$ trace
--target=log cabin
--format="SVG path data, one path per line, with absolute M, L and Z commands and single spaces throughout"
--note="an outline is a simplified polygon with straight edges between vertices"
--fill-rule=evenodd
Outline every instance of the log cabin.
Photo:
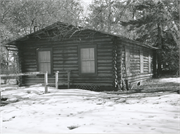
M 156 52 L 157 48 L 120 36 L 107 33 L 66 24 L 61 22 L 57 22 L 53 24 L 35 32 L 7 43 L 6 46 L 9 50 L 12 48 L 17 48 L 18 53 L 19 69 L 21 73 L 34 72 L 48 72 L 48 84 L 51 86 L 55 85 L 55 73 L 59 70 L 59 77 L 58 75 L 59 84 L 59 88 L 63 88 L 64 85 L 66 85 L 67 77 L 67 73 L 65 72 L 70 72 L 70 88 L 77 88 L 93 90 L 101 90 L 130 89 L 134 85 L 139 85 L 143 81 L 152 78 L 156 73 Z M 34 84 L 43 83 L 44 79 L 42 75 L 37 75 L 35 76 L 23 76 L 21 82 L 22 85 L 30 85 Z

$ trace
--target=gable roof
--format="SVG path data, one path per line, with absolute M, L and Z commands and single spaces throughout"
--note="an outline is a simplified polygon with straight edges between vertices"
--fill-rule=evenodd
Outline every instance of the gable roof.
M 58 35 L 56 36 L 64 36 L 64 37 L 69 34 L 73 35 L 75 33 L 79 31 L 88 30 L 95 32 L 96 32 L 112 36 L 112 37 L 116 37 L 123 40 L 126 40 L 135 44 L 141 46 L 153 49 L 158 49 L 158 48 L 145 44 L 142 43 L 134 40 L 132 40 L 128 38 L 121 36 L 105 32 L 95 30 L 81 27 L 77 27 L 73 25 L 71 25 L 64 23 L 57 21 L 59 22 L 53 23 L 53 24 L 46 27 L 35 32 L 24 36 L 13 40 L 6 43 L 5 42 L 5 46 L 11 45 L 15 45 L 17 43 L 15 42 L 23 41 L 27 40 L 30 37 L 36 37 L 40 38 L 39 35 L 45 33 L 47 33 L 47 31 L 56 29 L 60 32 L 56 33 L 58 34 L 54 33 L 55 34 L 51 37 Z

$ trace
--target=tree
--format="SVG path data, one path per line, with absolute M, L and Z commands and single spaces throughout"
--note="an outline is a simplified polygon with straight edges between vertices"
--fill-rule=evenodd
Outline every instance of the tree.
M 81 22 L 81 18 L 80 18 L 82 11 L 83 11 L 79 0 L 47 0 L 49 1 L 41 0 L 0 0 L 0 40 L 1 38 L 0 44 L 5 44 L 5 42 L 16 39 L 25 35 L 32 33 L 49 25 L 55 22 L 60 21 L 68 24 L 72 24 L 77 25 Z M 1 55 L 0 53 L 1 59 L 1 68 L 2 66 L 7 69 L 8 69 L 9 65 L 15 62 L 12 62 L 12 60 L 16 60 L 16 57 L 17 53 L 13 52 L 9 53 L 2 45 L 0 45 L 1 51 Z M 18 66 L 14 65 L 12 66 L 16 67 Z M 14 56 L 14 58 L 11 57 Z
M 60 0 L 62 1 L 56 0 L 50 0 L 46 1 L 42 0 L 34 0 L 36 1 L 29 0 L 25 0 L 21 1 L 21 0 L 16 1 L 16 0 L 11 1 L 7 0 L 0 0 L 1 4 L 0 5 L 0 10 L 2 11 L 0 14 L 0 20 L 2 24 L 7 28 L 1 32 L 9 31 L 12 35 L 14 38 L 21 37 L 25 35 L 33 32 L 43 28 L 55 22 L 59 21 L 70 24 L 78 25 L 80 22 L 80 16 L 82 12 L 83 11 L 81 6 L 79 0 Z M 8 35 L 6 40 L 13 37 Z
M 133 39 L 133 32 L 129 32 L 121 25 L 120 21 L 122 20 L 126 21 L 132 18 L 132 14 L 129 10 L 131 9 L 127 9 L 127 5 L 128 5 L 130 0 L 127 1 L 129 2 L 117 0 L 94 0 L 92 4 L 90 5 L 89 9 L 90 11 L 85 21 L 86 23 L 86 27 L 89 27 L 93 29 L 109 33 L 120 35 Z
M 177 63 L 178 63 L 179 56 L 178 51 L 178 40 L 177 42 L 179 31 L 179 22 L 178 7 L 175 1 L 157 0 L 142 0 L 138 2 L 133 2 L 129 4 L 133 5 L 133 9 L 136 19 L 128 21 L 122 21 L 122 23 L 121 24 L 129 29 L 129 31 L 133 31 L 137 34 L 136 35 L 135 39 L 150 45 L 155 46 L 160 48 L 158 56 L 159 63 L 158 66 L 159 74 L 161 74 L 161 70 L 163 65 L 169 65 L 167 69 L 176 70 L 177 73 L 178 68 L 179 68 Z
M 10 5 L 11 3 L 8 1 L 4 0 L 0 0 L 0 73 L 3 73 L 4 72 L 4 68 L 5 70 L 8 66 L 8 59 L 9 57 L 7 49 L 5 47 L 4 48 L 2 43 L 5 39 L 6 40 L 9 38 L 13 37 L 13 35 L 9 29 L 8 30 L 8 25 L 9 23 L 6 24 L 6 22 L 8 22 L 9 13 L 10 13 L 12 9 Z

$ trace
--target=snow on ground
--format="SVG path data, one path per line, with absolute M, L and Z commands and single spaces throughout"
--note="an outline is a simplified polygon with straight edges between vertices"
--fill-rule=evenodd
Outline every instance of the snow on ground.
M 49 93 L 44 94 L 44 87 L 40 86 L 33 86 L 28 88 L 23 87 L 13 90 L 13 86 L 9 89 L 3 89 L 2 96 L 7 98 L 10 103 L 4 106 L 0 107 L 1 127 L 1 133 L 6 134 L 10 133 L 17 134 L 39 134 L 76 133 L 154 133 L 180 133 L 180 123 L 179 116 L 180 108 L 179 110 L 180 98 L 176 92 L 166 92 L 146 93 L 120 94 L 114 94 L 103 92 L 98 92 L 76 89 L 56 89 L 49 86 Z M 157 82 L 171 82 L 180 83 L 180 79 L 161 79 Z

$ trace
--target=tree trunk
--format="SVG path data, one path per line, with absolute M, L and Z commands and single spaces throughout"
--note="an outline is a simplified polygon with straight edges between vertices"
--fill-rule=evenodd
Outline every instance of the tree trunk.
M 101 25 L 100 23 L 101 27 L 101 31 L 103 31 L 103 13 L 102 9 L 103 11 L 102 6 L 101 4 Z
M 108 22 L 107 20 L 108 24 L 108 33 L 112 32 L 111 31 L 111 0 L 109 0 L 108 3 Z
M 161 51 L 162 47 L 162 38 L 161 34 L 162 36 L 161 31 L 162 33 L 161 29 L 162 31 L 160 24 L 158 24 L 158 46 L 159 50 L 157 52 L 157 58 L 158 66 L 158 70 L 157 75 L 160 76 L 162 72 L 161 63 L 162 63 L 161 59 L 162 61 L 161 57 L 161 55 L 162 49 Z

